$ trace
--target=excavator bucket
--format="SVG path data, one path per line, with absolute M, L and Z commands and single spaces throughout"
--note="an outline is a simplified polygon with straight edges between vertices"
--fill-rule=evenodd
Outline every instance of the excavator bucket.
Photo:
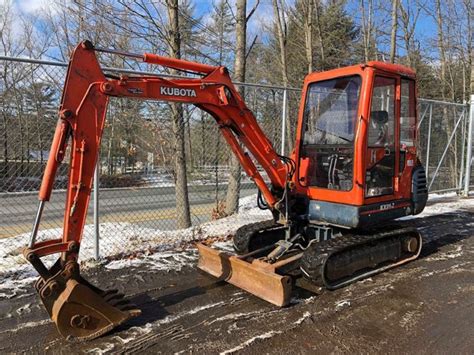
M 94 339 L 112 330 L 129 319 L 140 315 L 141 311 L 128 301 L 124 299 L 124 295 L 115 290 L 103 291 L 88 282 L 75 272 L 71 273 L 71 269 L 79 269 L 75 264 L 62 270 L 46 282 L 40 277 L 35 286 L 45 307 L 56 325 L 60 334 L 70 341 L 81 341 Z
M 197 246 L 199 254 L 198 268 L 216 277 L 220 280 L 226 281 L 252 294 L 273 304 L 281 307 L 289 304 L 292 288 L 292 280 L 290 276 L 286 275 L 279 275 L 276 271 L 283 264 L 269 264 L 258 259 L 255 259 L 250 256 L 238 256 L 206 246 L 198 242 Z M 292 259 L 283 263 L 286 265 L 297 260 L 297 258 L 290 258 Z

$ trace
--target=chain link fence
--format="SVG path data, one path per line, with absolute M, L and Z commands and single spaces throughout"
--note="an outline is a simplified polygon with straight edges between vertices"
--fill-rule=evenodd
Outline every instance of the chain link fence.
M 426 169 L 428 180 L 428 185 L 430 192 L 458 191 L 462 189 L 463 185 L 463 179 L 465 171 L 467 138 L 468 138 L 469 106 L 461 104 L 430 100 L 421 99 L 419 102 L 419 118 L 418 125 L 419 137 L 418 141 L 419 156 Z
M 108 116 L 100 152 L 98 212 L 101 256 L 123 253 L 124 244 L 149 242 L 150 248 L 157 239 L 170 239 L 177 235 L 175 180 L 173 164 L 175 152 L 169 104 L 114 98 L 109 103 Z M 37 195 L 57 120 L 57 112 L 66 71 L 66 64 L 4 57 L 0 61 L 0 238 L 15 238 L 19 247 L 26 245 L 37 206 Z M 188 191 L 192 227 L 188 229 L 187 236 L 195 233 L 209 221 L 225 215 L 227 193 L 231 171 L 231 152 L 218 130 L 213 118 L 191 105 L 185 105 L 183 109 Z M 419 144 L 420 158 L 427 168 L 431 192 L 442 191 L 460 191 L 463 185 L 469 114 L 468 106 L 464 105 L 421 99 L 419 103 Z M 276 149 L 288 154 L 293 147 L 300 96 L 300 90 L 250 84 L 239 84 L 245 86 L 245 100 Z M 43 213 L 40 238 L 57 238 L 61 236 L 67 182 L 68 160 L 67 156 L 58 172 L 52 196 Z M 83 257 L 93 257 L 96 231 L 93 212 L 95 204 L 91 202 L 84 233 Z M 242 202 L 255 199 L 256 187 L 242 171 L 239 194 Z M 284 106 L 290 120 L 282 124 Z M 214 233 L 221 234 L 226 232 L 225 225 Z

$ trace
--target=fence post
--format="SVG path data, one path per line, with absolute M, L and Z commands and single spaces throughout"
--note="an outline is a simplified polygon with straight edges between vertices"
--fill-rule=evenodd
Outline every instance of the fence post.
M 285 88 L 283 92 L 283 101 L 282 105 L 283 105 L 282 109 L 281 138 L 281 148 L 280 153 L 281 155 L 285 155 L 285 145 L 286 129 L 286 125 L 287 105 L 287 89 Z
M 474 113 L 474 93 L 470 97 L 470 109 L 468 129 L 468 139 L 466 159 L 465 171 L 463 196 L 467 197 L 469 196 L 470 174 L 471 176 L 472 150 L 473 129 Z
M 99 154 L 97 161 L 94 173 L 93 194 L 93 209 L 94 213 L 93 218 L 94 227 L 95 245 L 94 243 L 95 260 L 99 260 L 100 255 L 99 250 L 99 240 L 100 236 L 99 231 L 99 188 L 100 158 Z
M 461 135 L 462 135 L 461 142 L 462 147 L 461 148 L 461 164 L 459 172 L 459 182 L 457 187 L 457 191 L 458 195 L 462 195 L 464 186 L 463 185 L 465 169 L 465 163 L 467 135 L 467 129 L 468 117 L 464 114 L 464 119 L 463 119 Z M 468 103 L 464 102 L 465 106 L 463 108 L 463 112 L 467 111 L 467 104 Z
M 427 180 L 428 182 L 429 172 L 429 167 L 431 139 L 432 119 L 432 112 L 433 104 L 432 102 L 430 103 L 429 116 L 427 144 L 426 163 L 425 171 Z

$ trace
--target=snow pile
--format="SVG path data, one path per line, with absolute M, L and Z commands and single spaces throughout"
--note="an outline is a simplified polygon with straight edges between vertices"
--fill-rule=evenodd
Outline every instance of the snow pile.
M 237 229 L 244 225 L 264 220 L 271 219 L 273 215 L 268 211 L 263 211 L 256 207 L 256 196 L 253 195 L 240 199 L 239 213 L 231 216 L 208 222 L 182 230 L 177 230 L 163 231 L 139 226 L 129 223 L 121 223 L 113 224 L 113 228 L 112 235 L 105 235 L 108 231 L 104 227 L 104 234 L 101 230 L 101 239 L 104 241 L 101 247 L 101 251 L 105 251 L 107 255 L 120 255 L 125 252 L 129 255 L 134 252 L 144 252 L 148 254 L 163 251 L 167 251 L 176 249 L 183 245 L 189 245 L 190 242 L 208 239 L 209 238 L 227 237 L 234 234 Z M 127 239 L 125 241 L 118 236 L 126 235 Z M 87 255 L 87 251 L 83 251 L 84 255 Z

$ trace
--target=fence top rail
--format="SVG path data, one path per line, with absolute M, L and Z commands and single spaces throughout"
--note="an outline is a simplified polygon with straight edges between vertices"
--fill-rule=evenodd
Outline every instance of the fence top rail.
M 17 62 L 41 65 L 45 65 L 61 67 L 67 67 L 68 63 L 58 61 L 42 60 L 25 57 L 13 57 L 0 55 L 0 61 L 6 61 Z M 187 78 L 183 76 L 162 73 L 143 71 L 122 68 L 108 67 L 103 67 L 102 70 L 110 72 L 117 72 L 127 74 L 145 75 L 166 77 L 175 78 Z M 275 85 L 252 83 L 233 81 L 234 84 L 238 86 L 273 89 L 280 90 L 286 90 L 296 92 L 300 92 L 301 88 L 289 87 Z M 460 103 L 431 99 L 419 98 L 419 102 L 450 105 L 462 107 L 467 107 L 469 103 Z
M 467 107 L 470 105 L 467 103 L 461 103 L 445 101 L 432 99 L 418 98 L 419 103 L 425 102 L 426 103 L 440 104 L 445 105 L 449 105 L 463 107 Z
M 67 67 L 68 63 L 58 61 L 42 60 L 25 57 L 12 57 L 0 55 L 0 61 L 5 61 L 16 62 L 40 65 L 44 65 L 62 67 Z M 147 75 L 174 78 L 190 78 L 184 76 L 174 75 L 163 73 L 152 72 L 135 70 L 122 68 L 108 67 L 102 67 L 102 70 L 109 72 L 117 72 L 127 74 Z M 285 90 L 298 92 L 302 90 L 298 88 L 264 84 L 233 81 L 234 84 L 238 86 L 273 89 L 280 90 Z

